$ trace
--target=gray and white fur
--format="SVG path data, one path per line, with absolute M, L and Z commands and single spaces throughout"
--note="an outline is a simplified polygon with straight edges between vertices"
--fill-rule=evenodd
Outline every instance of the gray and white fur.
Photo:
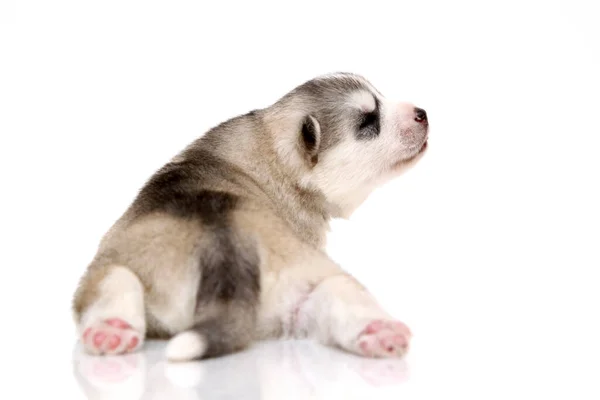
M 327 256 L 323 247 L 331 218 L 348 218 L 375 188 L 403 172 L 423 156 L 429 134 L 426 112 L 410 104 L 390 102 L 364 78 L 356 74 L 340 73 L 317 77 L 297 87 L 269 107 L 247 113 L 220 124 L 192 143 L 150 178 L 126 212 L 105 235 L 74 296 L 74 314 L 85 349 L 92 354 L 120 354 L 140 349 L 145 338 L 172 338 L 167 347 L 167 359 L 179 361 L 218 356 L 242 350 L 256 340 L 279 337 L 308 338 L 371 358 L 402 356 L 408 348 L 411 332 L 382 309 L 364 287 Z

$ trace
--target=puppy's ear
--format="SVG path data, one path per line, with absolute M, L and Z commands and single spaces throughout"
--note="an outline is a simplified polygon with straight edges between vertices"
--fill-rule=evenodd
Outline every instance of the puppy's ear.
M 321 137 L 321 132 L 320 125 L 316 118 L 311 115 L 308 115 L 303 119 L 300 134 L 300 140 L 301 148 L 309 165 L 313 166 L 317 164 L 318 160 L 318 155 L 320 147 Z

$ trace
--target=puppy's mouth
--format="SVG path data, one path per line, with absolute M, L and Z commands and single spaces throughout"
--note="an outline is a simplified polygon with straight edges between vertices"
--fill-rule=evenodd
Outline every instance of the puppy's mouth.
M 403 161 L 410 161 L 412 160 L 421 154 L 427 149 L 428 143 L 428 138 L 425 138 L 424 142 L 420 145 L 413 148 L 410 150 L 415 150 L 416 148 L 416 152 L 412 155 L 410 156 L 406 159 Z
M 400 160 L 393 165 L 393 170 L 397 170 L 399 168 L 403 168 L 411 165 L 419 159 L 426 150 L 428 145 L 428 139 L 426 138 L 423 143 L 418 146 L 413 147 L 410 149 L 412 154 L 406 158 Z

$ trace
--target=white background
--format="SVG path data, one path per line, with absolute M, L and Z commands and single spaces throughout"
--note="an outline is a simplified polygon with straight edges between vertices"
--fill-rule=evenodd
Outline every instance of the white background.
M 597 1 L 435 1 L 301 2 L 286 4 L 174 1 L 2 1 L 0 7 L 0 182 L 1 276 L 3 398 L 134 398 L 154 381 L 153 398 L 204 399 L 206 387 L 229 388 L 243 381 L 258 391 L 240 389 L 245 398 L 353 398 L 463 398 L 467 399 L 598 398 L 600 369 L 600 211 L 600 119 L 600 55 Z M 250 355 L 228 358 L 200 386 L 200 364 L 169 380 L 159 347 L 138 356 L 128 368 L 88 359 L 80 363 L 70 311 L 70 298 L 103 233 L 120 216 L 145 180 L 179 150 L 210 127 L 230 117 L 269 104 L 296 85 L 319 74 L 341 70 L 364 74 L 388 97 L 411 101 L 429 111 L 431 131 L 428 154 L 414 170 L 376 192 L 349 221 L 335 221 L 330 239 L 330 255 L 362 280 L 388 309 L 412 327 L 416 338 L 406 361 L 388 364 L 361 362 L 315 347 L 257 347 Z M 144 363 L 154 367 L 149 375 L 140 367 Z M 181 376 L 194 377 L 180 387 Z

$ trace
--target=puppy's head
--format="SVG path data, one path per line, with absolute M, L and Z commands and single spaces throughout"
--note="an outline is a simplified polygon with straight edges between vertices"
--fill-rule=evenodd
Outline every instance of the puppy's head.
M 282 159 L 298 171 L 303 186 L 321 191 L 331 204 L 335 214 L 342 217 L 348 217 L 356 207 L 362 203 L 373 189 L 396 175 L 417 161 L 426 149 L 428 134 L 428 120 L 425 111 L 409 103 L 395 102 L 388 100 L 363 77 L 353 74 L 341 73 L 319 77 L 307 82 L 293 90 L 270 108 L 270 122 L 275 138 L 275 146 Z

